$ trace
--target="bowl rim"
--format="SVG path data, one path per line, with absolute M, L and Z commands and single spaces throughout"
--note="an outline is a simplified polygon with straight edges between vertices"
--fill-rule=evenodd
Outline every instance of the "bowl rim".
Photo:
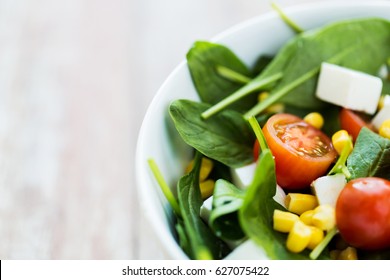
M 144 175 L 145 171 L 142 162 L 146 160 L 143 151 L 145 149 L 143 139 L 146 134 L 147 126 L 152 120 L 153 111 L 157 108 L 160 100 L 163 96 L 164 89 L 179 72 L 186 71 L 187 63 L 184 58 L 170 73 L 158 89 L 147 108 L 139 130 L 136 144 L 135 161 L 136 191 L 139 202 L 139 209 L 146 218 L 146 222 L 148 222 L 155 233 L 160 244 L 165 244 L 164 249 L 171 259 L 188 259 L 188 257 L 182 250 L 179 245 L 165 225 L 162 220 L 157 220 L 153 218 L 158 213 L 157 207 L 146 207 L 146 203 L 149 199 L 147 191 L 149 188 L 144 187 L 148 182 Z M 330 8 L 341 8 L 345 9 L 354 7 L 384 8 L 390 8 L 390 1 L 383 0 L 367 1 L 357 0 L 359 1 L 350 1 L 346 2 L 334 0 L 329 1 L 323 0 L 319 2 L 310 2 L 295 4 L 282 9 L 289 15 L 293 15 L 296 13 L 306 13 L 313 9 Z M 214 36 L 208 41 L 213 42 L 219 42 L 239 32 L 256 23 L 267 21 L 277 17 L 280 18 L 279 14 L 274 9 L 235 24 Z

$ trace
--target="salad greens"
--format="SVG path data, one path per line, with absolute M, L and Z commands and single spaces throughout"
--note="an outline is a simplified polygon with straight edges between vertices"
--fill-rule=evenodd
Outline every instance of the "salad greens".
M 367 128 L 363 128 L 358 137 L 354 148 L 351 154 L 348 158 L 347 163 L 348 168 L 351 174 L 351 179 L 354 179 L 364 177 L 381 177 L 390 180 L 390 140 L 380 136 Z
M 185 175 L 179 180 L 177 188 L 178 190 L 178 198 L 182 214 L 183 223 L 180 225 L 181 237 L 182 237 L 181 242 L 186 245 L 187 250 L 192 258 L 199 259 L 204 259 L 223 258 L 229 251 L 226 244 L 217 238 L 206 225 L 200 217 L 200 208 L 203 202 L 200 192 L 199 185 L 199 174 L 202 155 L 200 153 L 196 153 L 193 170 L 189 174 Z
M 380 19 L 362 19 L 337 22 L 328 26 L 302 33 L 286 44 L 268 66 L 255 78 L 238 91 L 237 96 L 238 101 L 241 96 L 254 92 L 252 84 L 258 84 L 277 75 L 282 75 L 282 77 L 273 88 L 268 102 L 260 103 L 247 113 L 246 116 L 255 115 L 261 112 L 267 107 L 282 98 L 283 102 L 296 107 L 316 110 L 327 105 L 318 99 L 314 95 L 318 73 L 322 62 L 328 62 L 375 75 L 388 57 L 390 52 L 390 22 Z M 211 117 L 210 113 L 205 117 Z
M 243 119 L 241 114 L 232 110 L 227 110 L 211 119 L 207 120 L 203 120 L 200 115 L 203 111 L 211 106 L 207 104 L 186 100 L 176 100 L 170 106 L 169 111 L 172 118 L 178 131 L 185 142 L 208 157 L 223 163 L 231 167 L 239 167 L 253 162 L 253 154 L 252 150 L 254 138 L 253 134 L 247 122 Z
M 224 46 L 213 43 L 200 41 L 195 43 L 193 47 L 189 51 L 187 55 L 187 61 L 191 76 L 201 101 L 212 105 L 217 103 L 227 97 L 241 86 L 240 82 L 228 80 L 222 76 L 217 72 L 217 68 L 221 66 L 234 71 L 244 76 L 251 77 L 252 73 L 238 57 L 234 53 Z M 250 96 L 235 103 L 233 108 L 239 111 L 244 111 L 249 109 L 256 100 L 256 96 Z
M 251 122 L 261 147 L 261 151 L 252 183 L 248 188 L 246 194 L 243 204 L 239 211 L 240 219 L 241 224 L 248 237 L 255 241 L 265 252 L 270 259 L 305 259 L 305 255 L 291 253 L 287 251 L 283 242 L 286 237 L 282 234 L 273 230 L 272 222 L 273 212 L 275 209 L 284 210 L 282 206 L 273 199 L 276 193 L 276 186 L 275 163 L 271 152 L 256 121 L 253 125 L 253 116 Z
M 303 33 L 280 51 L 273 61 L 261 75 L 263 77 L 267 77 L 283 70 L 283 78 L 273 90 L 276 92 L 290 84 L 311 71 L 319 67 L 322 62 L 331 62 L 349 68 L 362 71 L 371 74 L 376 74 L 388 57 L 390 52 L 390 24 L 388 21 L 379 19 L 363 19 L 338 22 L 323 28 Z M 317 77 L 314 76 L 291 91 L 284 99 L 285 103 L 299 107 L 314 109 L 325 106 L 325 104 L 317 99 L 314 95 Z
M 234 185 L 228 181 L 222 179 L 216 180 L 213 196 L 213 208 L 210 214 L 210 218 L 209 223 L 215 234 L 225 240 L 236 240 L 241 239 L 246 236 L 239 225 L 238 215 L 238 211 L 241 207 L 245 196 L 245 192 Z
M 301 117 L 314 110 L 322 113 L 325 119 L 324 131 L 328 136 L 340 129 L 339 115 L 340 107 L 319 100 L 315 95 L 318 74 L 322 62 L 328 62 L 374 75 L 390 60 L 390 22 L 382 19 L 370 18 L 336 22 L 320 28 L 303 32 L 297 27 L 298 34 L 278 51 L 276 57 L 260 56 L 252 71 L 228 48 L 219 44 L 201 41 L 194 44 L 187 54 L 187 61 L 192 80 L 200 98 L 200 102 L 182 99 L 173 101 L 169 108 L 169 114 L 181 138 L 196 151 L 193 170 L 181 178 L 177 185 L 177 198 L 169 191 L 156 166 L 150 164 L 176 215 L 176 230 L 180 245 L 191 259 L 221 259 L 231 251 L 226 243 L 233 240 L 253 239 L 270 259 L 307 259 L 314 258 L 329 259 L 328 245 L 338 232 L 336 227 L 329 230 L 327 236 L 312 252 L 305 250 L 300 253 L 291 253 L 285 246 L 286 234 L 273 230 L 273 211 L 286 209 L 273 199 L 277 190 L 275 160 L 258 123 L 264 124 L 275 112 L 263 112 L 271 105 L 277 103 L 284 105 L 284 111 Z M 390 180 L 390 141 L 363 127 L 352 152 L 344 148 L 338 162 L 331 169 L 329 174 L 344 173 L 348 179 L 372 176 L 380 177 Z M 207 222 L 201 218 L 200 209 L 203 203 L 200 191 L 199 175 L 202 155 L 214 160 L 214 169 L 209 177 L 215 181 L 210 217 Z M 229 170 L 249 165 L 254 161 L 253 144 L 257 138 L 260 146 L 259 157 L 252 182 L 247 189 L 243 190 L 234 185 Z M 379 252 L 362 252 L 363 256 L 374 259 L 389 256 L 390 249 Z M 269 97 L 258 104 L 256 93 L 260 91 L 270 91 Z M 384 78 L 385 87 L 390 82 Z

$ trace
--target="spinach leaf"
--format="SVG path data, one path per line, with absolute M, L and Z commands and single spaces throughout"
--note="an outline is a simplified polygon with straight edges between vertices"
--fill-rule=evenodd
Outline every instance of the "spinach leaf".
M 213 181 L 217 181 L 219 179 L 223 179 L 230 182 L 232 181 L 232 177 L 230 168 L 227 166 L 218 161 L 214 161 L 214 166 L 209 176 L 209 178 L 215 180 Z
M 274 57 L 273 56 L 265 55 L 261 55 L 256 61 L 253 67 L 252 71 L 254 75 L 258 75 L 270 64 Z
M 357 138 L 354 148 L 347 161 L 347 166 L 351 174 L 351 179 L 354 179 L 364 177 L 379 177 L 390 180 L 390 140 L 379 135 L 364 127 L 360 132 Z
M 211 106 L 209 105 L 188 100 L 176 100 L 170 104 L 170 114 L 173 120 L 177 130 L 185 142 L 206 156 L 234 168 L 243 166 L 253 161 L 253 153 L 252 149 L 254 141 L 254 136 L 248 124 L 239 113 L 232 110 L 227 110 L 213 118 L 206 120 L 202 120 L 200 114 Z
M 199 175 L 202 155 L 197 151 L 194 162 L 194 166 L 191 172 L 180 179 L 177 186 L 178 192 L 178 198 L 181 210 L 183 221 L 183 225 L 179 224 L 179 233 L 182 238 L 181 241 L 185 246 L 186 251 L 190 253 L 190 257 L 194 259 L 221 259 L 229 252 L 227 245 L 215 236 L 211 230 L 203 221 L 200 217 L 200 208 L 203 202 L 201 196 L 199 186 Z
M 239 217 L 241 225 L 248 237 L 254 240 L 265 252 L 270 259 L 310 259 L 302 254 L 297 254 L 289 252 L 285 247 L 286 235 L 275 231 L 273 228 L 273 223 L 272 219 L 274 209 L 284 210 L 273 198 L 276 192 L 276 187 L 275 164 L 271 151 L 266 148 L 260 155 L 255 173 L 254 180 L 247 190 L 243 204 L 239 212 Z
M 213 208 L 210 214 L 209 224 L 217 236 L 225 240 L 237 240 L 243 238 L 245 235 L 242 230 L 238 220 L 238 212 L 244 200 L 245 192 L 229 182 L 222 179 L 216 181 L 213 196 Z
M 383 63 L 390 55 L 390 22 L 382 19 L 355 19 L 353 20 L 343 21 L 331 24 L 325 27 L 303 33 L 295 38 L 280 51 L 270 65 L 261 73 L 260 78 L 264 78 L 281 71 L 284 73 L 282 78 L 273 91 L 277 91 L 319 66 L 325 61 L 330 61 L 339 65 L 371 74 L 376 74 Z M 291 91 L 282 99 L 285 103 L 299 107 L 316 109 L 324 106 L 324 103 L 316 98 L 314 94 L 317 79 L 316 75 Z
M 183 220 L 179 218 L 175 226 L 179 241 L 179 244 L 182 249 L 186 254 L 188 256 L 193 256 L 190 244 L 185 228 Z
M 340 113 L 340 107 L 334 106 L 328 106 L 318 111 L 322 114 L 322 115 L 324 119 L 324 125 L 322 129 L 323 132 L 328 135 L 332 135 L 336 132 L 341 129 L 339 113 Z
M 198 41 L 192 47 L 187 54 L 187 61 L 191 76 L 199 96 L 203 102 L 211 104 L 216 104 L 236 90 L 241 87 L 241 83 L 234 82 L 225 78 L 218 74 L 217 69 L 218 66 L 223 66 L 245 76 L 251 76 L 251 73 L 242 61 L 229 49 L 224 46 L 214 43 Z M 249 96 L 229 107 L 239 111 L 245 111 L 255 104 L 256 100 L 256 96 Z
M 261 112 L 266 108 L 276 102 L 280 102 L 297 107 L 317 110 L 327 104 L 315 96 L 318 75 L 322 62 L 327 62 L 375 75 L 390 55 L 390 22 L 382 19 L 370 18 L 372 19 L 356 19 L 337 22 L 321 28 L 305 32 L 295 37 L 284 46 L 273 60 L 261 73 L 248 83 L 214 106 L 208 112 L 201 115 L 207 119 L 234 102 L 249 94 L 260 85 L 269 87 L 273 83 L 274 85 L 271 92 L 271 96 L 263 102 L 256 105 L 244 115 L 246 119 Z

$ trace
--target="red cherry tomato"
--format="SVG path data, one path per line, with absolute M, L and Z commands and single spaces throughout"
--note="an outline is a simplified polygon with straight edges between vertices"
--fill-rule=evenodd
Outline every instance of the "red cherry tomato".
M 263 129 L 263 133 L 275 159 L 277 183 L 283 188 L 288 189 L 301 189 L 309 186 L 311 182 L 324 174 L 336 157 L 337 154 L 334 149 L 329 138 L 323 133 L 296 116 L 288 114 L 276 114 L 269 119 Z
M 367 123 L 364 119 L 357 114 L 350 110 L 345 108 L 342 108 L 340 112 L 339 119 L 340 117 L 340 124 L 341 128 L 345 130 L 352 136 L 354 142 L 357 138 L 360 131 L 363 127 L 367 127 L 371 129 L 372 131 L 373 127 Z
M 379 178 L 372 177 L 370 178 L 361 178 L 349 181 L 340 194 L 336 204 L 336 223 L 341 235 L 347 243 L 355 247 L 368 250 L 390 248 L 390 181 Z
M 258 140 L 256 138 L 255 144 L 254 142 L 253 153 L 255 161 L 257 161 L 259 155 L 260 147 Z

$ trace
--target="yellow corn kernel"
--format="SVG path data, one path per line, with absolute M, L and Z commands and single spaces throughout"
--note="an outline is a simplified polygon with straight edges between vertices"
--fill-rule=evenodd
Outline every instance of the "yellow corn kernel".
M 353 148 L 351 138 L 346 130 L 340 130 L 333 134 L 332 139 L 332 143 L 335 149 L 339 155 L 340 155 L 345 145 L 350 145 L 350 149 L 349 153 L 351 152 Z
M 312 222 L 313 226 L 318 227 L 319 229 L 327 231 L 335 227 L 336 223 L 335 213 L 335 209 L 331 206 L 326 204 L 325 205 L 321 205 L 317 207 L 314 209 L 314 213 L 312 217 Z
M 379 129 L 379 135 L 381 135 L 383 137 L 390 139 L 390 119 L 388 119 L 384 121 L 381 125 Z
M 341 251 L 337 259 L 340 260 L 357 260 L 358 258 L 357 254 L 357 250 L 353 247 L 347 247 L 346 249 Z
M 277 103 L 268 107 L 265 111 L 265 112 L 270 113 L 280 113 L 284 111 L 284 105 L 281 103 Z M 261 92 L 258 96 L 258 102 L 262 102 L 268 98 L 269 97 L 269 93 L 267 92 Z
M 211 196 L 213 193 L 215 184 L 214 180 L 210 179 L 209 179 L 200 183 L 200 190 L 203 201 L 204 200 Z
M 294 224 L 291 230 L 288 235 L 286 245 L 287 249 L 292 252 L 297 253 L 298 253 L 304 250 L 308 245 L 310 241 L 311 235 L 311 231 L 310 227 L 306 225 L 302 222 L 299 220 L 294 223 Z
M 305 116 L 303 120 L 314 127 L 318 129 L 320 129 L 323 127 L 324 121 L 324 120 L 321 114 L 317 112 L 312 112 Z
M 314 213 L 314 210 L 309 210 L 307 211 L 306 211 L 300 215 L 300 220 L 307 225 L 312 225 L 312 217 Z
M 269 93 L 267 92 L 261 92 L 260 94 L 259 92 L 258 98 L 258 102 L 262 102 L 268 98 L 269 97 Z
M 310 226 L 311 231 L 311 235 L 309 243 L 306 247 L 312 250 L 324 239 L 324 232 L 320 229 L 316 227 L 312 226 Z
M 202 160 L 201 165 L 199 178 L 200 182 L 204 181 L 209 175 L 210 174 L 212 170 L 214 165 L 213 161 L 207 158 L 203 157 Z M 186 169 L 186 173 L 188 173 L 192 170 L 194 162 L 194 160 L 191 160 Z
M 299 220 L 299 218 L 297 215 L 290 212 L 283 211 L 275 209 L 274 211 L 273 218 L 273 226 L 274 230 L 281 232 L 286 233 L 290 232 L 295 222 Z
M 285 202 L 288 211 L 295 213 L 299 215 L 309 210 L 311 210 L 318 206 L 318 202 L 316 197 L 314 195 L 297 193 L 291 193 L 286 196 L 286 198 Z

